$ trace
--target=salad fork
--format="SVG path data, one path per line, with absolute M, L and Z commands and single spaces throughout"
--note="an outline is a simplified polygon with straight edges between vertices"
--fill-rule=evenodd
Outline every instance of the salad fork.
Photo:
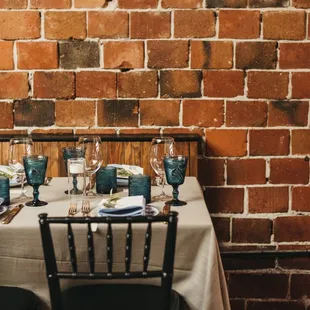
M 82 204 L 81 213 L 82 211 L 83 216 L 88 216 L 91 210 L 90 206 L 90 202 L 88 201 L 83 201 Z

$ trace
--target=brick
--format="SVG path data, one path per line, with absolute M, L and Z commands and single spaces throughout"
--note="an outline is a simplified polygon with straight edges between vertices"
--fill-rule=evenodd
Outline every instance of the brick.
M 106 42 L 104 45 L 104 68 L 126 68 L 130 69 L 135 68 L 144 68 L 144 43 L 141 41 L 130 41 L 126 42 Z
M 224 173 L 224 167 L 225 161 L 221 159 L 212 159 L 200 158 L 202 159 L 198 159 L 198 179 L 201 186 L 215 186 L 224 185 L 225 180 Z
M 290 134 L 289 130 L 250 130 L 249 143 L 249 148 L 250 156 L 264 156 L 269 155 L 273 156 L 282 155 L 289 155 Z
M 122 127 L 119 131 L 119 135 L 144 135 L 146 134 L 156 136 L 160 134 L 160 130 L 159 128 L 155 129 L 143 128 L 125 129 L 122 129 Z
M 0 56 L 1 54 L 0 63 L 0 70 L 9 70 L 14 68 L 13 51 L 13 42 L 7 41 L 3 41 L 1 42 L 0 43 Z
M 116 98 L 116 73 L 112 72 L 92 71 L 82 71 L 76 73 L 76 97 L 93 98 Z
M 202 8 L 202 0 L 162 0 L 161 6 L 164 8 L 171 8 L 188 9 L 195 9 Z
M 27 7 L 27 0 L 1 0 L 0 3 L 0 8 L 3 9 L 22 9 Z
M 285 69 L 308 68 L 310 68 L 310 43 L 281 43 L 280 46 L 280 58 L 279 62 L 280 68 Z
M 0 130 L 0 135 L 3 136 L 10 136 L 15 135 L 17 136 L 28 135 L 28 131 L 26 130 Z
M 17 42 L 17 47 L 18 61 L 17 65 L 19 69 L 54 69 L 58 68 L 58 59 L 57 42 Z
M 292 133 L 292 154 L 296 154 L 307 155 L 310 153 L 310 131 L 308 130 L 293 130 Z
M 127 12 L 117 11 L 110 12 L 106 12 L 88 11 L 88 36 L 96 38 L 127 38 L 129 34 L 129 15 Z
M 161 97 L 166 98 L 173 97 L 177 98 L 188 97 L 188 98 L 199 97 L 201 96 L 201 82 L 202 76 L 201 72 L 197 71 L 181 70 L 175 70 L 173 71 L 161 71 L 160 76 L 160 83 Z
M 60 135 L 58 136 L 65 135 L 72 135 L 74 134 L 72 129 L 34 129 L 31 131 L 31 135 L 35 134 L 36 135 Z
M 178 38 L 198 38 L 211 37 L 215 36 L 215 16 L 212 10 L 182 10 L 174 12 L 174 36 Z
M 229 283 L 229 293 L 231 298 L 237 297 L 250 298 L 281 298 L 285 299 L 287 295 L 288 291 L 288 274 L 252 274 L 248 273 L 242 274 L 235 274 L 230 274 Z
M 308 102 L 296 101 L 275 101 L 269 103 L 268 120 L 268 126 L 307 126 L 308 122 L 308 112 L 309 106 Z
M 252 68 L 261 69 L 276 69 L 277 53 L 277 42 L 238 42 L 236 46 L 236 68 L 243 69 L 254 69 Z
M 270 11 L 263 13 L 263 35 L 264 39 L 285 40 L 300 40 L 305 38 L 306 32 L 305 25 L 306 17 L 305 12 L 297 11 Z
M 219 127 L 223 124 L 224 120 L 224 101 L 220 100 L 183 100 L 183 125 L 186 126 L 212 127 Z
M 28 81 L 28 74 L 24 72 L 1 72 L 0 75 L 0 98 L 3 99 L 10 99 L 27 98 L 28 96 L 28 88 L 29 90 Z
M 237 270 L 249 270 L 270 269 L 274 269 L 275 267 L 275 260 L 272 258 L 264 258 L 260 257 L 259 259 L 251 259 L 249 256 L 248 258 L 244 257 L 240 257 L 236 256 L 237 257 L 224 257 L 222 258 L 223 266 L 225 271 L 230 270 L 236 271 Z
M 118 0 L 118 2 L 119 8 L 128 9 L 146 9 L 157 8 L 158 2 L 158 0 Z
M 291 298 L 298 299 L 303 299 L 309 296 L 309 292 L 307 290 L 308 285 L 309 287 L 310 281 L 310 275 L 308 274 L 292 274 L 291 279 L 291 293 L 290 291 Z
M 249 210 L 250 213 L 269 213 L 286 212 L 288 211 L 289 197 L 288 187 L 251 187 L 253 188 L 248 188 Z
M 226 127 L 265 127 L 267 123 L 267 102 L 261 101 L 227 101 L 226 106 Z
M 293 72 L 292 75 L 292 98 L 297 99 L 310 98 L 310 72 Z
M 204 95 L 211 97 L 236 97 L 244 94 L 244 72 L 240 70 L 236 71 L 220 70 L 217 71 L 216 70 L 212 71 L 204 71 L 204 75 L 203 79 L 204 85 Z M 225 85 L 225 87 L 222 86 Z
M 9 129 L 14 127 L 13 112 L 13 105 L 12 103 L 4 102 L 0 102 L 0 111 L 1 109 L 0 118 L 0 128 L 3 129 Z
M 204 133 L 203 128 L 181 128 L 173 127 L 175 128 L 170 127 L 166 128 L 162 128 L 163 134 L 167 135 L 182 134 L 193 134 L 198 135 L 202 137 L 204 136 Z
M 137 100 L 106 100 L 98 102 L 97 110 L 98 118 L 98 126 L 115 127 L 138 127 L 138 110 L 139 108 Z
M 171 21 L 170 12 L 132 12 L 131 15 L 131 31 L 130 29 L 131 38 L 135 39 L 148 38 L 170 38 L 170 31 Z
M 95 101 L 82 101 L 66 100 L 56 101 L 55 111 L 56 117 L 56 125 L 62 127 L 68 127 L 70 126 L 75 127 L 94 126 L 95 114 Z
M 30 0 L 30 6 L 31 8 L 44 9 L 67 9 L 71 8 L 71 0 Z
M 250 39 L 254 38 L 258 38 L 260 34 L 260 11 L 232 10 L 221 10 L 219 13 L 219 24 L 220 22 L 219 31 L 219 37 L 222 38 Z
M 147 98 L 156 97 L 158 92 L 158 82 L 157 71 L 142 71 L 138 72 L 123 72 L 118 74 L 118 81 L 117 83 L 119 92 L 118 95 L 119 97 L 128 98 Z
M 292 6 L 294 6 L 298 8 L 310 8 L 310 2 L 307 0 L 292 0 Z
M 247 140 L 247 130 L 222 130 L 218 129 L 216 130 L 207 130 L 205 134 L 206 138 L 206 156 L 216 156 L 214 157 L 222 156 L 229 156 L 227 157 L 236 156 L 245 156 L 247 152 L 246 148 Z
M 45 13 L 45 38 L 50 39 L 56 39 L 60 40 L 71 39 L 82 39 L 86 38 L 86 12 L 68 12 L 70 11 L 64 12 L 50 11 Z
M 288 73 L 276 72 L 252 71 L 248 73 L 248 98 L 258 98 L 279 99 L 283 99 L 287 97 L 288 91 L 288 87 L 289 77 Z
M 107 6 L 107 4 L 108 0 L 75 0 L 75 7 L 78 8 L 103 8 Z
M 233 43 L 230 41 L 191 41 L 191 68 L 214 69 L 227 69 L 232 68 L 233 62 Z
M 230 302 L 231 310 L 244 310 L 245 308 L 245 302 L 244 300 L 236 299 L 235 300 L 231 299 L 230 298 Z
M 247 0 L 206 0 L 206 4 L 208 8 L 224 8 L 228 7 L 235 8 L 243 8 L 247 6 Z
M 309 270 L 310 268 L 310 263 L 308 257 L 291 257 L 293 258 L 288 257 L 278 258 L 278 264 L 280 268 L 285 269 L 290 269 Z M 304 250 L 306 250 L 306 248 L 301 249 Z
M 243 213 L 244 195 L 244 188 L 206 188 L 205 193 L 205 199 L 210 213 Z
M 285 217 L 279 217 L 274 220 L 274 242 L 292 242 L 296 241 L 300 242 L 305 241 L 310 241 L 310 216 L 289 216 Z
M 310 195 L 310 187 L 306 186 L 308 187 L 293 187 L 292 192 L 292 209 L 297 211 L 301 211 L 310 212 L 310 207 L 309 203 Z
M 6 39 L 10 40 L 21 39 L 35 39 L 40 37 L 40 17 L 39 12 L 31 11 L 0 11 L 0 24 L 6 27 L 1 27 L 0 32 L 0 39 Z
M 103 128 L 105 129 L 102 128 L 98 129 L 76 129 L 75 132 L 76 135 L 100 135 L 98 136 L 105 135 L 116 135 L 116 130 L 113 128 L 109 129 Z
M 212 218 L 212 221 L 218 242 L 228 242 L 230 239 L 230 219 L 228 218 L 222 218 L 214 217 L 216 218 Z
M 50 100 L 38 100 L 34 101 L 29 99 L 23 100 L 14 102 L 14 120 L 15 126 L 29 126 L 31 127 L 36 126 L 41 127 L 54 125 L 55 121 L 55 103 Z
M 140 100 L 140 121 L 142 126 L 179 126 L 180 100 Z
M 240 160 L 228 160 L 227 165 L 227 184 L 232 185 L 260 184 L 266 184 L 266 164 L 265 159 L 242 159 Z
M 153 40 L 148 40 L 147 43 L 148 65 L 149 68 L 181 68 L 188 67 L 189 55 L 189 42 L 186 40 L 159 40 L 161 41 Z
M 297 158 L 284 158 L 280 159 L 270 159 L 270 183 L 279 184 L 307 184 L 309 181 L 309 162 L 303 159 Z
M 100 67 L 99 58 L 99 46 L 97 42 L 77 41 L 72 42 L 63 42 L 59 43 L 59 47 L 60 67 L 66 69 L 87 68 Z
M 258 8 L 275 7 L 288 7 L 289 5 L 289 0 L 249 0 L 249 4 L 250 8 Z
M 249 301 L 247 304 L 247 310 L 262 310 L 260 309 L 269 310 L 304 310 L 304 306 L 302 303 L 294 301 Z
M 34 72 L 34 97 L 39 98 L 55 98 L 59 99 L 64 98 L 68 99 L 74 97 L 75 93 L 75 78 L 73 72 L 67 72 L 61 71 L 63 72 Z

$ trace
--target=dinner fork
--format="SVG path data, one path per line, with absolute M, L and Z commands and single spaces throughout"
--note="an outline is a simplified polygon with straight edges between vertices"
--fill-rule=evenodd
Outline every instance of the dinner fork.
M 82 211 L 83 216 L 88 216 L 91 210 L 90 206 L 90 202 L 88 201 L 83 201 L 82 204 L 81 213 Z
M 68 216 L 74 216 L 77 212 L 77 204 L 75 203 L 70 203 L 69 209 L 68 212 Z

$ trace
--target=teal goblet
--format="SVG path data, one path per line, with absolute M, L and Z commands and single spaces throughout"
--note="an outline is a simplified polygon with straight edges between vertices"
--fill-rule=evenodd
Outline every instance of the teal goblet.
M 48 158 L 47 156 L 39 155 L 30 155 L 28 156 L 24 156 L 23 158 L 23 162 L 24 164 L 27 183 L 33 187 L 33 200 L 29 202 L 26 203 L 27 206 L 44 206 L 48 204 L 47 202 L 41 201 L 39 199 L 39 187 L 44 183 L 46 170 L 47 168 Z
M 169 201 L 165 202 L 169 205 L 172 206 L 182 206 L 188 204 L 184 201 L 182 201 L 178 199 L 179 191 L 178 189 L 179 185 L 183 184 L 184 182 L 186 171 L 188 158 L 187 157 L 182 155 L 177 155 L 179 156 L 173 156 L 165 157 L 164 160 L 164 165 L 167 181 L 167 183 L 171 185 L 173 188 L 173 199 Z

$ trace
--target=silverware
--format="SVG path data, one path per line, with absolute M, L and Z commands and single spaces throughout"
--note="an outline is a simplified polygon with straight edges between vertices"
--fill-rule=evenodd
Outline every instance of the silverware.
M 23 204 L 18 204 L 20 205 L 15 206 L 9 213 L 2 221 L 1 223 L 4 224 L 9 224 L 12 220 L 19 212 L 24 206 Z
M 82 204 L 81 213 L 82 211 L 83 216 L 88 216 L 91 211 L 90 204 L 90 202 L 88 201 L 83 201 Z
M 48 186 L 50 182 L 52 179 L 52 177 L 46 177 L 43 184 L 44 186 Z
M 70 203 L 69 209 L 68 212 L 68 216 L 74 216 L 77 212 L 77 204 L 75 203 Z

